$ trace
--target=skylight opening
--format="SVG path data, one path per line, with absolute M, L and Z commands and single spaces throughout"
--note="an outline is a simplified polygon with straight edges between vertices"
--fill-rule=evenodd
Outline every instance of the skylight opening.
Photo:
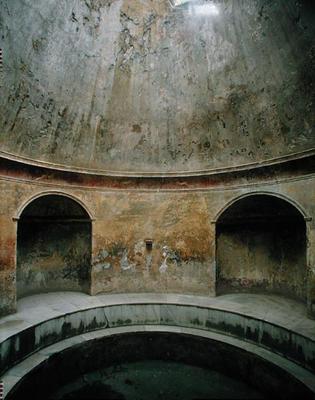
M 192 0 L 169 0 L 172 7 L 175 8 L 183 5 L 189 3 L 189 12 L 191 15 L 200 16 L 212 16 L 219 15 L 219 10 L 218 6 L 211 1 L 207 0 L 208 1 Z
M 210 4 L 194 5 L 192 7 L 193 12 L 197 15 L 205 15 L 203 16 L 212 15 L 218 15 L 219 13 L 218 7 L 214 4 L 208 3 Z
M 171 5 L 174 7 L 176 7 L 184 4 L 189 2 L 190 1 L 192 0 L 170 0 Z

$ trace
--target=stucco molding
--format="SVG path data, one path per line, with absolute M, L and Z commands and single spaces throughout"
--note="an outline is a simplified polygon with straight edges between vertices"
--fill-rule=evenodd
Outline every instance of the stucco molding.
M 28 200 L 21 205 L 17 211 L 16 215 L 13 218 L 14 221 L 18 221 L 26 207 L 36 200 L 36 199 L 50 195 L 56 195 L 66 197 L 76 202 L 85 210 L 91 221 L 95 221 L 95 219 L 93 215 L 89 209 L 86 205 L 81 199 L 76 196 L 73 195 L 73 194 L 62 191 L 56 190 L 47 190 L 49 191 L 44 191 L 37 193 L 29 198 Z
M 211 223 L 216 225 L 218 221 L 225 211 L 237 202 L 247 197 L 257 195 L 266 195 L 276 197 L 289 203 L 295 208 L 297 209 L 303 218 L 306 222 L 312 221 L 312 217 L 308 215 L 306 211 L 304 209 L 299 203 L 288 196 L 285 195 L 281 193 L 276 192 L 264 191 L 252 191 L 254 192 L 244 193 L 235 197 L 226 203 L 215 216 Z
M 73 184 L 66 184 L 54 183 L 23 178 L 2 175 L 0 174 L 0 182 L 11 182 L 21 184 L 25 184 L 38 187 L 46 187 L 60 188 L 65 191 L 70 190 L 90 191 L 104 193 L 130 192 L 131 193 L 181 193 L 198 192 L 202 193 L 216 191 L 230 191 L 248 189 L 259 186 L 259 187 L 274 186 L 281 184 L 284 184 L 298 182 L 315 179 L 315 175 L 314 173 L 296 177 L 276 179 L 274 180 L 249 183 L 241 183 L 228 185 L 224 186 L 220 184 L 215 186 L 200 187 L 202 186 L 179 188 L 180 187 L 173 188 L 153 187 L 155 188 L 140 187 L 128 186 L 130 187 L 117 188 L 105 185 L 97 187 L 93 186 L 88 186 Z
M 233 173 L 235 172 L 256 169 L 269 166 L 277 165 L 291 161 L 297 160 L 315 155 L 315 148 L 310 148 L 310 149 L 281 156 L 251 163 L 246 163 L 219 168 L 212 168 L 200 170 L 163 172 L 147 171 L 125 171 L 89 168 L 75 166 L 50 162 L 18 155 L 4 150 L 0 150 L 0 158 L 22 163 L 29 165 L 47 168 L 52 170 L 70 172 L 88 175 L 95 175 L 111 177 L 147 178 L 158 178 L 181 177 L 208 176 L 219 174 Z

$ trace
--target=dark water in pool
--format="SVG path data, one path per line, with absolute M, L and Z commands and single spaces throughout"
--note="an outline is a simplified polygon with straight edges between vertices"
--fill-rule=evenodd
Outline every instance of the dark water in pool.
M 49 398 L 54 399 L 84 399 L 151 400 L 163 400 L 220 399 L 260 399 L 264 398 L 259 392 L 240 381 L 231 378 L 212 370 L 175 362 L 159 361 L 142 361 L 128 363 L 114 366 L 86 374 L 74 381 L 61 388 Z

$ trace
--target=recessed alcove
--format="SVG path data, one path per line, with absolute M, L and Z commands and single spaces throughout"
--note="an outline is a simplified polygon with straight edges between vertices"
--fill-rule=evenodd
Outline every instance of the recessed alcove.
M 306 297 L 307 274 L 306 257 L 306 225 L 304 217 L 298 209 L 287 201 L 272 195 L 260 194 L 253 194 L 236 201 L 223 212 L 217 222 L 217 293 L 242 292 L 275 293 L 305 301 Z
M 31 294 L 59 290 L 71 290 L 89 292 L 90 284 L 91 252 L 91 221 L 88 214 L 81 205 L 71 198 L 61 195 L 50 194 L 39 197 L 26 206 L 18 220 L 17 239 L 17 294 L 18 298 Z

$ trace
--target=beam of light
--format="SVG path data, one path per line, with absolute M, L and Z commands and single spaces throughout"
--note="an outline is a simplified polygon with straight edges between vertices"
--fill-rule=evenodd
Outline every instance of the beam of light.
M 213 2 L 209 1 L 206 3 L 201 4 L 203 3 L 201 1 L 191 0 L 169 0 L 170 3 L 173 8 L 181 6 L 187 3 L 189 3 L 189 11 L 191 15 L 202 16 L 214 16 L 219 15 L 219 9 L 217 5 L 213 4 Z
M 212 16 L 219 15 L 219 11 L 218 7 L 214 4 L 208 3 L 210 4 L 196 5 L 191 5 L 191 13 L 196 15 L 205 16 Z
M 184 4 L 189 2 L 191 0 L 170 0 L 171 5 L 174 7 L 176 7 Z

